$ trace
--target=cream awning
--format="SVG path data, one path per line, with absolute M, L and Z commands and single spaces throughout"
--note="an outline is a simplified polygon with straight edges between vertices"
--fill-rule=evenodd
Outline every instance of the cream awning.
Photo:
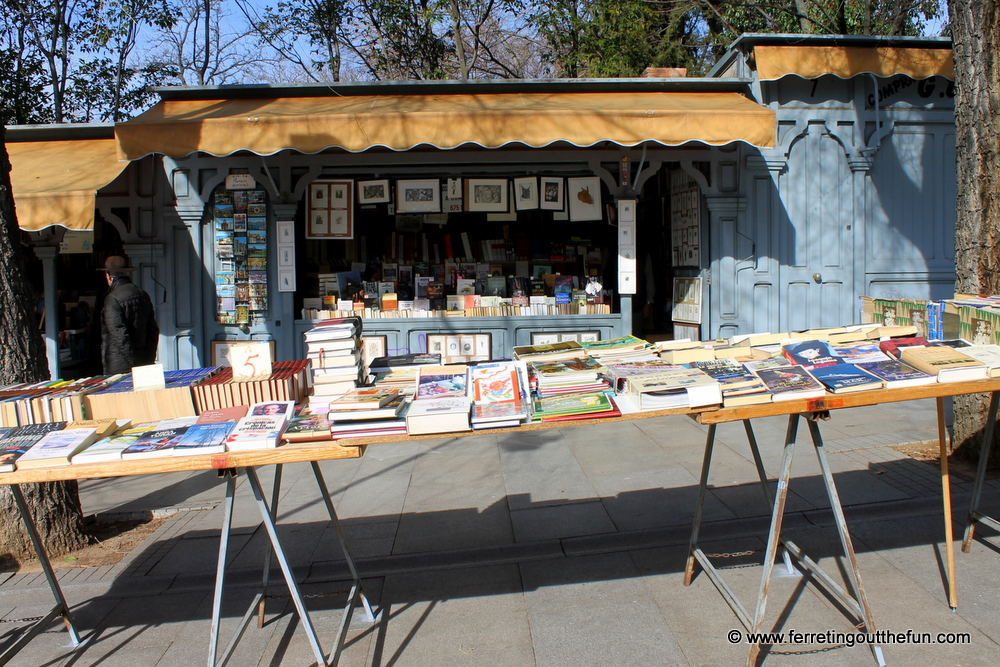
M 11 179 L 18 223 L 25 231 L 37 231 L 55 224 L 76 230 L 93 229 L 97 190 L 112 182 L 129 163 L 118 161 L 115 139 L 109 138 L 59 141 L 40 141 L 8 142 L 6 146 L 12 167 Z
M 265 156 L 290 148 L 310 155 L 334 147 L 357 153 L 377 146 L 403 151 L 423 144 L 448 150 L 467 143 L 495 149 L 512 143 L 541 148 L 560 141 L 583 147 L 607 141 L 627 147 L 650 141 L 669 146 L 695 141 L 717 146 L 739 141 L 762 147 L 774 146 L 776 126 L 775 113 L 733 92 L 590 93 L 437 94 L 332 96 L 209 100 L 163 100 L 145 113 L 115 127 L 121 158 L 133 160 L 155 152 L 179 158 L 198 151 L 221 157 L 244 149 Z
M 886 47 L 820 46 L 770 46 L 758 45 L 753 48 L 759 80 L 775 80 L 791 73 L 810 80 L 825 74 L 832 74 L 842 78 L 848 78 L 858 74 L 870 73 L 883 78 L 903 74 L 915 79 L 923 79 L 937 75 L 954 80 L 954 65 L 951 49 Z

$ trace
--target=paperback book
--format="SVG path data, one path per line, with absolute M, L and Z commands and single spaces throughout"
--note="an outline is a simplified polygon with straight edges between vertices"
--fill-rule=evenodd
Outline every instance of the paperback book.
M 965 354 L 957 349 L 943 346 L 905 348 L 901 352 L 901 360 L 917 369 L 937 376 L 938 382 L 956 382 L 987 378 L 987 365 Z
M 758 369 L 757 374 L 765 384 L 772 395 L 772 401 L 776 402 L 784 400 L 789 400 L 818 397 L 825 395 L 826 391 L 824 386 L 819 382 L 802 366 L 792 365 L 785 367 Z
M 850 363 L 841 363 L 812 369 L 811 374 L 832 393 L 844 393 L 882 388 L 883 384 L 882 380 L 854 364 Z
M 130 445 L 121 452 L 121 459 L 125 460 L 166 456 L 173 456 L 172 448 L 181 440 L 189 426 L 178 427 L 160 428 L 143 433 Z
M 467 383 L 468 371 L 466 365 L 447 365 L 445 366 L 426 366 L 419 369 L 417 377 L 414 396 L 416 401 L 433 398 L 467 397 L 468 391 Z
M 51 423 L 30 424 L 14 427 L 7 434 L 0 442 L 0 472 L 11 472 L 15 470 L 15 462 L 29 449 L 48 433 L 62 429 L 67 422 L 49 422 Z
M 283 432 L 290 420 L 294 415 L 295 402 L 290 400 L 285 402 L 270 402 L 251 405 L 248 415 L 237 422 L 227 439 L 226 445 L 228 451 L 239 451 L 277 447 Z
M 17 459 L 16 464 L 17 469 L 25 469 L 68 465 L 72 456 L 84 449 L 97 439 L 97 428 L 79 428 L 70 430 L 66 429 L 51 431 L 43 436 L 23 454 Z
M 936 376 L 921 371 L 897 359 L 888 359 L 883 361 L 860 363 L 858 367 L 881 379 L 885 388 L 892 388 L 916 386 L 938 382 Z
M 833 349 L 827 340 L 812 339 L 782 346 L 782 354 L 794 365 L 799 365 L 808 370 L 828 365 L 843 363 L 842 359 Z
M 226 440 L 236 424 L 235 420 L 213 423 L 196 423 L 188 427 L 185 432 L 174 445 L 171 453 L 175 456 L 221 453 L 226 451 Z

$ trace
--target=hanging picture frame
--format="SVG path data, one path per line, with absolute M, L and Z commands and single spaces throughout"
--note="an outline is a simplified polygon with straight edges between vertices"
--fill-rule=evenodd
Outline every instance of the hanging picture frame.
M 537 177 L 532 176 L 513 179 L 515 210 L 519 211 L 526 210 L 534 210 L 539 208 L 539 187 Z
M 360 205 L 382 203 L 387 203 L 391 201 L 391 193 L 388 179 L 380 179 L 378 180 L 372 180 L 358 181 L 357 186 L 357 200 Z
M 396 211 L 400 213 L 409 213 L 426 212 L 435 213 L 440 212 L 441 192 L 439 179 L 423 179 L 421 180 L 400 180 L 396 182 Z
M 565 209 L 565 183 L 563 177 L 540 177 L 539 182 L 539 208 L 543 210 L 561 211 Z
M 465 196 L 468 211 L 487 212 L 509 212 L 509 186 L 507 178 L 493 179 L 465 179 Z
M 310 184 L 305 234 L 306 239 L 353 239 L 354 180 L 322 180 Z
M 603 210 L 601 200 L 601 183 L 599 177 L 577 177 L 567 179 L 566 197 L 568 204 L 569 219 L 574 222 L 599 220 L 603 220 Z

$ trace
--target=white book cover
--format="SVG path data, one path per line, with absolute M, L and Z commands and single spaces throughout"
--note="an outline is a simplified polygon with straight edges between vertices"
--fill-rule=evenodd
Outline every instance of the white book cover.
M 87 447 L 95 440 L 98 428 L 85 428 L 83 429 L 66 429 L 49 432 L 16 460 L 17 469 L 64 465 L 70 463 L 71 457 Z
M 82 464 L 122 460 L 122 452 L 137 441 L 141 434 L 137 433 L 111 435 L 96 442 L 82 451 L 72 456 L 70 460 L 70 464 Z
M 246 417 L 242 418 L 233 429 L 226 441 L 226 446 L 229 451 L 235 451 L 276 447 L 284 430 L 294 413 L 295 401 L 271 401 L 253 404 L 250 408 Z

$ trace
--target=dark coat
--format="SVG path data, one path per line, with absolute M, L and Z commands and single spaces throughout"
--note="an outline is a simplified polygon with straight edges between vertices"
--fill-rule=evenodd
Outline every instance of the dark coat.
M 151 364 L 155 362 L 159 333 L 152 302 L 148 294 L 126 277 L 118 277 L 105 296 L 102 314 L 102 358 L 104 374 L 127 373 L 134 366 Z

